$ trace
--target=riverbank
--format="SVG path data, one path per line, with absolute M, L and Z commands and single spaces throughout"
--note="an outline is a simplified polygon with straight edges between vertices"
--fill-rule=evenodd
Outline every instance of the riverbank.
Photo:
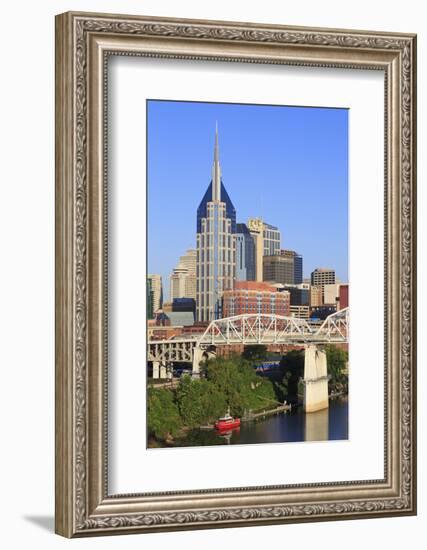
M 167 442 L 155 442 L 150 448 L 163 448 L 241 444 L 270 443 L 280 443 L 314 441 L 343 440 L 348 439 L 348 400 L 345 395 L 331 399 L 329 408 L 313 413 L 304 413 L 302 406 L 294 406 L 287 412 L 269 416 L 264 418 L 260 417 L 252 422 L 246 422 L 241 424 L 240 428 L 222 434 L 211 428 L 203 430 L 199 428 L 190 430 L 181 436 Z

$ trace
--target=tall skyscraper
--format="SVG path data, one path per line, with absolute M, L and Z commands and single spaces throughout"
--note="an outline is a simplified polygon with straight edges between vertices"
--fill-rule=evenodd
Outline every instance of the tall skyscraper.
M 263 246 L 264 250 L 263 255 L 266 256 L 270 256 L 279 254 L 281 245 L 281 234 L 278 228 L 272 225 L 263 222 Z
M 265 280 L 263 277 L 263 257 L 276 255 L 280 254 L 281 236 L 280 230 L 274 226 L 264 222 L 259 218 L 250 218 L 248 221 L 247 226 L 253 238 L 255 245 L 255 280 L 259 282 Z
M 302 256 L 291 250 L 280 250 L 277 255 L 268 256 L 264 256 L 263 261 L 263 275 L 264 281 L 269 281 L 284 284 L 302 284 Z
M 186 284 L 188 277 L 189 273 L 188 268 L 180 264 L 173 270 L 173 272 L 170 277 L 170 302 L 177 298 L 186 297 Z
M 196 315 L 198 321 L 209 321 L 221 317 L 222 313 L 221 301 L 224 290 L 232 289 L 235 280 L 236 260 L 236 211 L 222 182 L 219 158 L 218 133 L 216 128 L 212 179 L 197 211 L 197 264 Z
M 263 282 L 263 259 L 264 251 L 263 224 L 262 220 L 258 218 L 252 218 L 248 220 L 247 226 L 254 241 L 255 245 L 255 280 L 259 282 Z
M 303 259 L 302 255 L 298 254 L 295 251 L 294 260 L 294 284 L 302 284 L 303 282 Z
M 151 287 L 153 294 L 153 312 L 155 312 L 161 308 L 163 303 L 163 290 L 162 279 L 161 275 L 157 274 L 148 274 L 147 278 L 151 281 Z
M 172 301 L 177 298 L 191 298 L 196 299 L 196 263 L 197 253 L 195 249 L 188 249 L 186 253 L 180 257 L 178 266 L 173 271 L 170 277 L 170 300 Z
M 197 250 L 192 248 L 187 250 L 185 254 L 180 257 L 179 263 L 183 266 L 188 269 L 188 274 L 186 282 L 185 297 L 190 298 L 196 299 L 196 278 L 197 256 Z
M 255 281 L 255 242 L 246 224 L 242 223 L 237 223 L 236 236 L 236 280 L 241 281 Z

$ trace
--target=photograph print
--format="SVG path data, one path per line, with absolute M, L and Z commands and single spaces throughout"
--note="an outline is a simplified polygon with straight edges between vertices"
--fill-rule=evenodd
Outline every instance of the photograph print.
M 349 367 L 348 187 L 348 108 L 241 104 L 154 100 L 147 100 L 147 237 L 146 318 L 147 352 L 147 448 L 165 448 L 216 445 L 348 440 Z

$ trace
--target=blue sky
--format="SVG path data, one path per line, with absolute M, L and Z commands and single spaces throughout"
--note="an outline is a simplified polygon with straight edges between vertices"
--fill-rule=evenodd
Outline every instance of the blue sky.
M 295 250 L 303 255 L 305 278 L 317 267 L 334 267 L 339 278 L 346 282 L 348 275 L 348 109 L 181 102 L 149 100 L 147 104 L 148 116 L 148 272 L 162 274 L 167 297 L 169 284 L 169 275 L 186 249 L 196 245 L 196 211 L 210 181 L 214 146 L 215 123 L 218 122 L 220 158 L 223 182 L 236 209 L 238 222 L 246 222 L 249 217 L 262 217 L 265 222 L 278 226 L 282 235 L 282 248 Z

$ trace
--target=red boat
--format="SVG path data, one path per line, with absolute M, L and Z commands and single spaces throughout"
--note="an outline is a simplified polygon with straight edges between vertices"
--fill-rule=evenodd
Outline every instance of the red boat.
M 240 426 L 240 418 L 235 418 L 231 416 L 228 411 L 228 413 L 227 414 L 217 420 L 214 425 L 216 430 L 221 431 L 226 431 L 231 430 Z

